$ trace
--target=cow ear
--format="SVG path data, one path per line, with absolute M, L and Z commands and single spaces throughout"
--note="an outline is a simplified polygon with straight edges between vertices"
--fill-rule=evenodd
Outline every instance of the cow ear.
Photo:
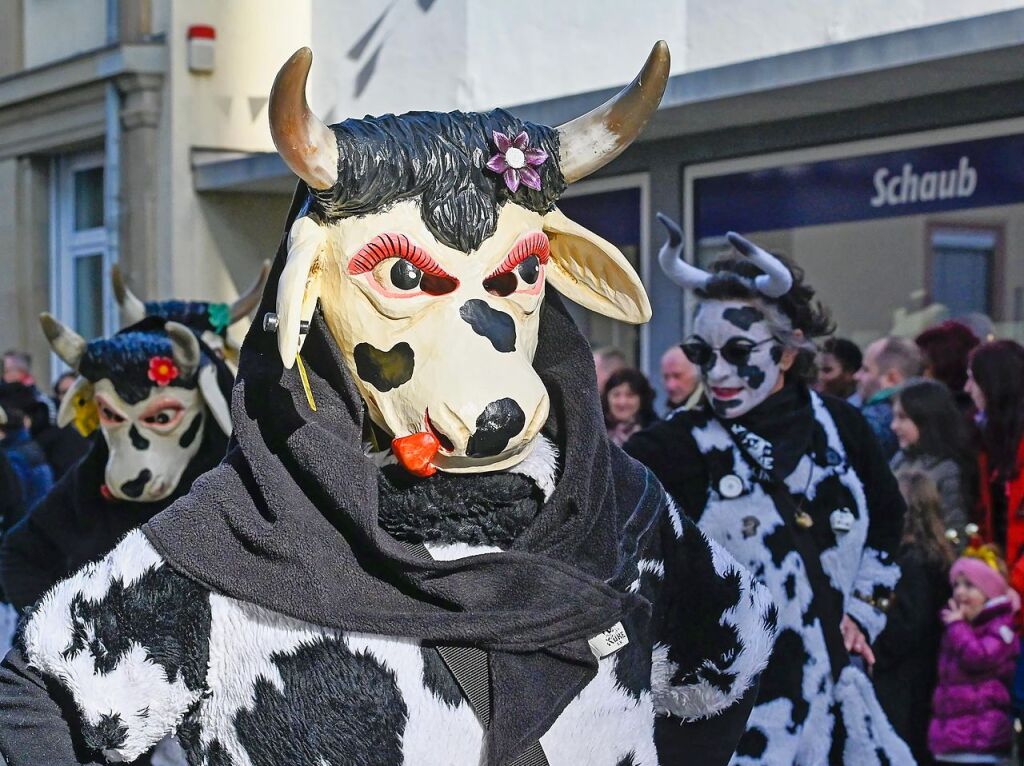
M 643 285 L 631 266 L 617 247 L 569 219 L 556 208 L 543 217 L 543 227 L 550 240 L 550 256 L 546 277 L 561 294 L 580 305 L 605 316 L 633 324 L 645 323 L 651 318 L 651 307 Z
M 93 384 L 83 376 L 79 376 L 74 382 L 63 398 L 58 409 L 57 422 L 58 426 L 62 428 L 73 422 L 82 437 L 88 437 L 98 427 L 99 423 L 97 408 L 93 396 Z
M 230 437 L 232 433 L 232 424 L 229 405 L 222 392 L 217 379 L 217 370 L 215 364 L 206 364 L 200 370 L 198 376 L 198 386 L 201 394 L 212 416 L 225 435 Z
M 305 215 L 294 222 L 289 232 L 287 261 L 280 277 L 277 290 L 278 340 L 279 353 L 284 367 L 290 370 L 305 338 L 305 333 L 300 334 L 303 322 L 310 322 L 320 293 L 320 279 L 322 260 L 325 256 L 327 242 L 325 229 Z

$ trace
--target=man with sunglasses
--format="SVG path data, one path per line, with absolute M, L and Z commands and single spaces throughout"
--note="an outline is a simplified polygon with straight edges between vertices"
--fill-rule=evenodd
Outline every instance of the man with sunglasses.
M 892 558 L 899 544 L 904 506 L 889 468 L 864 418 L 845 401 L 815 393 L 807 387 L 814 356 L 813 339 L 831 333 L 832 323 L 799 270 L 735 234 L 727 236 L 740 255 L 718 260 L 709 273 L 681 261 L 682 237 L 676 224 L 662 217 L 670 236 L 658 259 L 675 283 L 693 291 L 698 300 L 691 333 L 680 346 L 699 371 L 706 391 L 703 404 L 691 410 L 680 410 L 629 440 L 624 449 L 652 469 L 684 513 L 742 563 L 768 588 L 779 607 L 779 640 L 763 676 L 754 709 L 732 761 L 734 765 L 912 764 L 913 757 L 887 721 L 862 666 L 874 663 L 871 643 L 885 625 L 885 609 L 900 573 Z

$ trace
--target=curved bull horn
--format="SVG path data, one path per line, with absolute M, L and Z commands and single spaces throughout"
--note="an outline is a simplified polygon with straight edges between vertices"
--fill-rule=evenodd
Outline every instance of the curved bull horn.
M 654 46 L 640 74 L 616 95 L 597 108 L 557 128 L 560 140 L 559 159 L 562 173 L 567 183 L 572 183 L 589 175 L 613 160 L 635 140 L 658 107 L 666 86 L 670 67 L 670 54 L 666 41 L 659 41 Z
M 120 308 L 124 325 L 132 325 L 142 320 L 146 315 L 145 303 L 135 295 L 128 287 L 118 264 L 114 264 L 111 269 L 111 281 L 115 296 Z
M 193 332 L 183 325 L 176 322 L 167 322 L 164 327 L 171 343 L 173 359 L 183 378 L 190 378 L 200 366 L 200 349 L 198 340 Z
M 337 142 L 334 132 L 311 111 L 305 98 L 305 88 L 312 60 L 312 52 L 307 46 L 296 51 L 281 68 L 272 87 L 269 100 L 269 115 L 271 135 L 279 153 L 291 170 L 311 188 L 321 190 L 330 189 L 337 180 L 338 152 Z
M 755 287 L 763 295 L 770 298 L 779 298 L 789 292 L 793 284 L 792 274 L 788 268 L 774 256 L 735 232 L 728 232 L 726 236 L 734 248 L 765 273 L 754 280 Z
M 63 324 L 47 312 L 42 312 L 40 316 L 41 327 L 53 351 L 73 370 L 77 372 L 87 347 L 87 343 L 85 339 Z
M 230 325 L 247 316 L 258 307 L 270 270 L 270 260 L 264 260 L 261 266 L 260 272 L 256 280 L 250 288 L 230 305 Z
M 695 290 L 704 288 L 711 277 L 709 273 L 686 262 L 683 256 L 683 232 L 676 222 L 658 211 L 657 218 L 667 228 L 668 238 L 660 250 L 658 257 L 659 265 L 664 273 L 675 283 L 684 289 Z

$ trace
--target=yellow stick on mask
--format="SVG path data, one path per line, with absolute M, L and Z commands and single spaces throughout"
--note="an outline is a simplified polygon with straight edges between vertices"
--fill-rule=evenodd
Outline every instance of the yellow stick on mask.
M 317 409 L 309 383 L 305 367 L 300 355 L 296 353 L 296 360 L 308 403 L 312 411 L 316 411 Z

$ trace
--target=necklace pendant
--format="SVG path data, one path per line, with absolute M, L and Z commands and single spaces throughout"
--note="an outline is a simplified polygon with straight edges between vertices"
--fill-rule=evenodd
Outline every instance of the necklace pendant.
M 807 512 L 800 510 L 795 515 L 795 523 L 800 527 L 804 529 L 808 529 L 812 527 L 814 523 L 812 517 Z

